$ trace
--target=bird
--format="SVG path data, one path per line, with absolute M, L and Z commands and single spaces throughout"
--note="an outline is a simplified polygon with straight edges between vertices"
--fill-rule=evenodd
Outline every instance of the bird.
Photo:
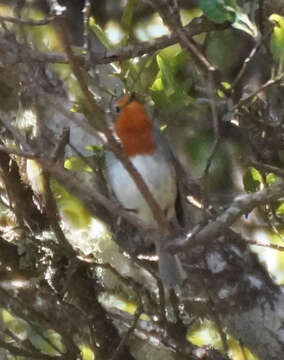
M 114 131 L 120 142 L 123 149 L 133 166 L 137 169 L 168 221 L 175 221 L 176 217 L 176 212 L 175 207 L 178 195 L 177 182 L 177 177 L 174 166 L 171 162 L 171 150 L 164 136 L 153 124 L 144 106 L 137 100 L 133 94 L 126 94 L 116 102 L 115 108 L 117 113 L 114 126 Z M 137 218 L 145 223 L 149 228 L 158 229 L 158 225 L 154 217 L 150 207 L 131 176 L 121 163 L 112 152 L 106 151 L 106 175 L 112 191 L 123 208 L 130 210 Z M 185 275 L 180 261 L 177 255 L 170 254 L 165 248 L 161 241 L 156 241 L 155 246 L 158 257 L 160 277 L 165 288 L 171 289 L 182 285 L 185 279 Z

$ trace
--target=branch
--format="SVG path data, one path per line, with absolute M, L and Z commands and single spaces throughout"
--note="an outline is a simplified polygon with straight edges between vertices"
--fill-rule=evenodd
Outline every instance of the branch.
M 276 184 L 252 194 L 239 196 L 234 200 L 227 210 L 226 210 L 213 221 L 193 234 L 188 236 L 185 240 L 180 240 L 178 243 L 169 245 L 170 250 L 175 253 L 185 249 L 185 247 L 191 247 L 196 244 L 202 242 L 204 244 L 216 237 L 220 235 L 234 223 L 240 215 L 248 214 L 256 207 L 278 199 L 284 196 L 284 182 Z
M 137 325 L 139 319 L 141 315 L 143 310 L 141 304 L 137 309 L 134 316 L 132 325 L 129 328 L 122 339 L 111 358 L 111 360 L 118 360 L 125 345 L 129 339 L 130 337 L 134 332 Z
M 275 250 L 282 252 L 284 252 L 284 247 L 276 244 L 266 243 L 262 243 L 255 240 L 245 240 L 245 243 L 256 246 L 267 248 Z
M 208 73 L 217 71 L 216 69 L 208 60 L 199 49 L 198 46 L 192 38 L 193 35 L 188 34 L 185 30 L 181 23 L 180 14 L 179 8 L 176 0 L 165 1 L 163 0 L 146 0 L 147 3 L 150 3 L 152 7 L 158 11 L 160 15 L 163 20 L 171 29 L 173 34 L 176 34 L 177 39 L 180 43 L 194 58 L 200 66 L 208 72 Z M 225 25 L 226 27 L 229 25 Z
M 43 154 L 38 154 L 36 157 L 38 161 L 41 165 L 44 171 L 46 171 L 60 183 L 72 194 L 80 198 L 84 205 L 93 216 L 98 216 L 98 207 L 102 211 L 100 212 L 106 216 L 101 216 L 102 218 L 109 217 L 109 214 L 120 216 L 128 222 L 138 228 L 143 229 L 146 233 L 149 229 L 147 226 L 135 216 L 128 211 L 122 209 L 118 204 L 114 203 L 93 187 L 86 192 L 87 184 L 85 184 L 85 189 L 82 185 L 82 179 L 77 175 L 70 176 L 70 172 L 65 169 L 58 163 L 43 156 Z M 12 126 L 7 119 L 0 118 L 0 120 L 20 145 L 28 150 L 23 152 L 4 147 L 2 151 L 12 153 L 16 155 L 26 157 L 25 155 L 34 155 L 37 153 L 26 142 L 17 129 Z M 74 115 L 65 110 L 60 104 L 52 102 L 56 100 L 46 95 L 46 97 L 52 105 L 57 104 L 60 112 L 69 119 L 98 139 L 107 147 L 107 145 L 103 137 L 85 121 L 81 121 Z
M 4 21 L 13 23 L 21 25 L 39 26 L 46 25 L 50 23 L 54 20 L 54 16 L 50 16 L 42 19 L 40 20 L 24 19 L 6 16 L 2 16 L 1 14 L 0 19 L 0 21 Z
M 116 49 L 109 50 L 102 53 L 91 52 L 91 65 L 106 64 L 118 61 L 122 61 L 130 58 L 139 57 L 146 54 L 150 54 L 176 43 L 179 41 L 179 37 L 175 32 L 169 35 L 162 36 L 154 40 L 141 42 Z M 193 19 L 188 25 L 183 28 L 186 36 L 190 38 L 196 35 L 206 32 L 223 30 L 227 28 L 228 24 L 214 24 L 203 17 Z M 52 63 L 69 64 L 69 59 L 66 54 L 58 52 L 41 52 L 37 50 L 31 50 L 30 53 L 31 57 L 38 61 Z M 84 55 L 75 55 L 76 59 L 80 65 L 89 68 L 90 64 L 89 63 Z
M 45 171 L 46 171 L 68 190 L 71 194 L 79 198 L 83 203 L 86 208 L 93 216 L 98 217 L 98 210 L 102 211 L 99 217 L 104 218 L 104 217 L 108 218 L 109 214 L 122 217 L 128 222 L 136 227 L 144 230 L 145 231 L 149 230 L 136 216 L 121 208 L 121 206 L 113 202 L 103 195 L 95 188 L 89 184 L 85 183 L 83 179 L 77 174 L 72 173 L 63 168 L 60 164 L 53 162 L 47 159 L 39 158 L 38 160 Z
M 284 73 L 282 73 L 280 74 L 274 78 L 270 79 L 265 83 L 260 86 L 256 91 L 254 91 L 250 94 L 249 94 L 238 102 L 233 108 L 233 110 L 235 110 L 239 108 L 246 103 L 254 98 L 257 94 L 261 92 L 267 88 L 279 82 L 283 79 L 284 75 Z
M 32 152 L 27 152 L 17 149 L 10 148 L 2 145 L 0 145 L 0 152 L 3 152 L 10 155 L 16 155 L 20 157 L 31 159 L 35 159 L 39 156 Z
M 233 82 L 230 89 L 231 92 L 235 89 L 244 75 L 249 65 L 253 59 L 257 54 L 265 42 L 270 36 L 273 30 L 272 28 L 271 30 L 266 33 L 261 39 L 260 41 L 256 43 L 249 54 L 243 62 L 240 70 Z

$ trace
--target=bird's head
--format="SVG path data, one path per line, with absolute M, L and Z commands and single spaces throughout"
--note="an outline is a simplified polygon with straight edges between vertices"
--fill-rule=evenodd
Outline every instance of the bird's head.
M 115 124 L 115 130 L 122 143 L 122 145 L 128 156 L 145 155 L 152 155 L 156 147 L 153 136 L 153 126 L 151 121 L 144 106 L 131 95 L 127 94 L 117 101 L 115 105 L 117 116 Z

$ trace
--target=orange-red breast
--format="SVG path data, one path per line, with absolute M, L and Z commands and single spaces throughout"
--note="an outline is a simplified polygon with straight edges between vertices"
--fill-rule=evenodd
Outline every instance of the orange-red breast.
M 170 150 L 165 139 L 160 131 L 154 128 L 152 123 L 143 105 L 129 95 L 126 95 L 117 102 L 116 107 L 118 113 L 115 124 L 115 131 L 121 142 L 123 148 L 132 163 L 140 173 L 156 201 L 169 220 L 175 220 L 175 204 L 177 197 L 177 191 L 176 174 L 173 166 L 170 160 Z M 106 168 L 108 180 L 115 195 L 124 208 L 134 210 L 133 213 L 150 227 L 157 228 L 157 224 L 155 220 L 151 209 L 133 180 L 122 164 L 111 152 L 107 152 L 106 157 Z M 165 251 L 162 244 L 156 243 L 156 249 L 159 259 L 159 268 L 161 277 L 164 284 L 167 288 L 171 288 L 177 285 L 181 285 L 184 278 L 184 274 L 179 260 L 176 255 L 172 255 Z

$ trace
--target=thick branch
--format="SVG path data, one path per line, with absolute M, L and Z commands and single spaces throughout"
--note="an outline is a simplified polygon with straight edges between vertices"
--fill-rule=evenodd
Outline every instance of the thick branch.
M 99 64 L 106 64 L 140 56 L 153 53 L 158 50 L 174 44 L 180 40 L 176 32 L 169 35 L 162 36 L 154 40 L 142 42 L 125 46 L 121 48 L 109 50 L 101 53 L 92 52 L 92 65 Z M 216 25 L 202 17 L 199 18 L 193 19 L 184 29 L 185 34 L 190 38 L 205 32 L 220 30 L 223 30 L 229 26 L 226 24 Z M 37 50 L 30 50 L 30 56 L 37 61 L 53 63 L 69 64 L 69 59 L 65 53 L 55 52 L 41 52 Z M 84 55 L 76 55 L 76 58 L 80 65 L 87 67 L 90 67 Z M 4 38 L 0 39 L 0 44 L 8 41 Z

